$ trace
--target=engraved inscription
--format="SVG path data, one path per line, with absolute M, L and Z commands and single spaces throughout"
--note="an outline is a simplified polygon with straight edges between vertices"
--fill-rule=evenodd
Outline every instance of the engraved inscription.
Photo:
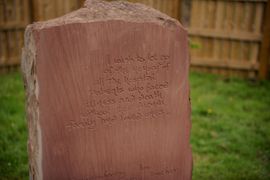
M 147 120 L 152 120 L 156 121 L 165 119 L 169 114 L 169 109 L 166 108 L 167 100 L 166 96 L 170 86 L 169 75 L 171 68 L 171 57 L 166 54 L 150 53 L 146 55 L 132 55 L 117 57 L 111 57 L 108 55 L 103 62 L 103 68 L 99 75 L 94 79 L 94 83 L 88 83 L 87 90 L 87 96 L 80 107 L 81 111 L 76 119 L 72 119 L 68 120 L 65 126 L 69 131 L 83 129 L 95 130 L 99 128 L 109 127 L 121 123 L 146 121 Z M 85 65 L 83 68 L 85 72 L 90 71 L 90 65 Z
M 114 178 L 114 179 L 123 180 L 140 180 L 147 179 L 147 177 L 160 177 L 164 176 L 165 179 L 167 175 L 168 176 L 173 175 L 177 173 L 177 168 L 173 167 L 164 167 L 160 169 L 155 169 L 152 167 L 146 165 L 140 164 L 139 165 L 137 170 L 136 170 L 138 175 L 136 176 L 128 176 L 128 173 L 124 171 L 110 171 L 106 170 L 100 175 L 88 177 L 80 178 L 71 178 L 74 180 L 104 180 Z

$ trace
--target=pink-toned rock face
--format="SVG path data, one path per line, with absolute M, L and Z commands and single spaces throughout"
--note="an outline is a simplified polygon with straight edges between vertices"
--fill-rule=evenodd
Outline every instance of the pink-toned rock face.
M 114 180 L 172 180 L 191 179 L 192 160 L 189 143 L 190 125 L 190 104 L 189 100 L 187 34 L 178 23 L 166 16 L 158 18 L 152 21 L 146 20 L 135 21 L 131 19 L 108 18 L 104 20 L 63 23 L 50 22 L 44 25 L 38 24 L 28 28 L 28 33 L 32 34 L 32 45 L 26 44 L 23 67 L 27 85 L 28 99 L 29 138 L 30 170 L 34 179 Z M 133 5 L 128 3 L 131 8 Z

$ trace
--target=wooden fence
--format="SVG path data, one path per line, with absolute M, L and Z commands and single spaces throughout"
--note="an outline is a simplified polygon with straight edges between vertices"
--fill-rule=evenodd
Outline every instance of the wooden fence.
M 192 0 L 191 9 L 189 33 L 192 46 L 191 51 L 191 63 L 196 70 L 216 73 L 228 75 L 244 76 L 245 77 L 253 78 L 257 77 L 260 66 L 260 61 L 259 57 L 260 49 L 263 40 L 262 27 L 266 6 L 267 0 L 226 0 L 228 1 L 220 0 Z
M 262 28 L 262 24 L 268 24 L 269 29 L 269 22 L 265 20 L 266 4 L 268 0 L 171 0 L 128 0 L 132 2 L 139 2 L 153 7 L 175 18 L 180 19 L 182 2 L 188 1 L 192 5 L 189 11 L 190 21 L 189 31 L 191 46 L 191 62 L 193 69 L 197 70 L 229 75 L 233 75 L 249 77 L 253 78 L 258 76 L 258 72 L 262 72 L 260 77 L 266 77 L 268 69 L 269 55 L 269 42 L 265 41 L 263 37 L 269 37 L 267 31 L 263 36 Z M 34 21 L 45 20 L 57 17 L 76 9 L 82 5 L 84 0 L 0 0 L 0 71 L 19 64 L 20 60 L 24 29 L 26 25 Z
M 19 63 L 19 56 L 21 52 L 21 48 L 23 44 L 23 39 L 24 29 L 26 25 L 30 23 L 29 5 L 29 1 L 23 0 L 1 0 L 0 3 L 0 59 L 0 68 L 6 68 L 7 66 L 11 66 L 15 65 Z
M 33 20 L 36 21 L 41 21 L 50 19 L 61 16 L 71 11 L 78 9 L 83 3 L 83 1 L 81 0 L 32 0 L 32 6 Z

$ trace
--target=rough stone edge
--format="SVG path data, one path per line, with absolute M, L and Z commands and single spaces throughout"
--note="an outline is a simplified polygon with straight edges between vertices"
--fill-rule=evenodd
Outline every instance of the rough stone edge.
M 28 144 L 29 168 L 29 175 L 31 180 L 42 179 L 42 160 L 41 162 L 42 154 L 41 129 L 39 119 L 39 99 L 38 101 L 39 90 L 38 81 L 36 71 L 36 46 L 33 31 L 31 27 L 27 27 L 24 36 L 25 41 L 24 46 L 22 53 L 21 68 L 23 76 L 24 81 L 24 85 L 26 96 L 26 113 L 28 128 L 28 141 L 27 146 Z
M 86 0 L 83 7 L 79 9 L 57 18 L 45 21 L 36 22 L 30 25 L 33 29 L 38 31 L 43 29 L 76 23 L 87 23 L 114 20 L 139 23 L 148 22 L 163 26 L 165 27 L 172 28 L 178 27 L 185 31 L 187 31 L 181 24 L 178 20 L 171 17 L 166 14 L 159 11 L 153 8 L 140 3 L 134 3 L 126 1 L 121 0 L 117 0 L 108 2 L 103 0 Z

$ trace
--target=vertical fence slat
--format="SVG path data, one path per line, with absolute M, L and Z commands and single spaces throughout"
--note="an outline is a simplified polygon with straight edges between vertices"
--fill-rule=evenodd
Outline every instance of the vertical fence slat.
M 262 31 L 261 30 L 263 15 L 263 5 L 265 4 L 261 3 L 258 3 L 256 6 L 256 10 L 253 27 L 253 32 L 258 34 Z M 254 64 L 255 64 L 258 58 L 259 52 L 259 43 L 253 43 L 251 45 L 251 49 L 250 58 L 249 60 Z
M 200 0 L 199 3 L 199 12 L 201 12 L 197 15 L 199 15 L 199 28 L 202 29 L 204 28 L 206 21 L 205 22 L 206 13 L 206 9 L 207 5 L 205 0 Z
M 0 44 L 1 42 L 0 51 L 0 64 L 5 64 L 5 63 L 7 59 L 7 44 L 6 33 L 2 31 L 0 33 Z
M 172 6 L 174 14 L 174 16 L 173 17 L 180 20 L 181 18 L 181 13 L 180 15 L 181 9 L 181 5 L 180 0 L 174 0 Z
M 199 2 L 199 9 L 198 7 L 200 14 L 198 14 L 199 16 L 199 21 L 198 28 L 202 30 L 205 25 L 205 20 L 204 22 L 205 17 L 206 7 L 207 4 L 206 4 L 205 0 L 201 1 L 201 0 Z M 198 55 L 200 57 L 205 58 L 207 53 L 206 50 L 207 46 L 207 42 L 206 38 L 202 38 L 200 37 L 199 36 L 198 41 L 200 45 L 200 48 L 198 52 L 199 52 Z
M 215 1 L 210 1 L 208 4 L 208 12 L 209 16 L 208 27 L 209 29 L 214 30 L 215 26 L 215 22 L 216 18 L 215 13 L 216 15 L 216 5 Z M 214 40 L 210 38 L 209 37 L 208 45 L 209 49 L 208 56 L 209 54 L 209 58 L 213 58 L 214 54 L 213 52 L 214 48 Z
M 198 2 L 197 0 L 193 0 L 192 4 L 191 5 L 191 13 L 192 15 L 190 19 L 191 22 L 190 23 L 191 28 L 196 28 L 198 23 L 198 19 L 196 15 L 196 14 L 198 11 Z
M 214 26 L 215 30 L 219 31 L 222 30 L 222 21 L 224 17 L 224 11 L 225 5 L 223 1 L 216 4 L 217 11 L 216 9 L 216 15 L 215 13 L 216 19 L 215 24 Z M 218 39 L 215 38 L 214 41 L 214 58 L 216 59 L 220 59 L 221 57 L 222 45 L 222 41 Z
M 23 6 L 22 9 L 22 18 L 21 16 L 23 24 L 25 24 L 25 25 L 29 23 L 30 21 L 30 12 L 29 14 L 30 10 L 29 8 L 30 4 L 28 0 L 22 0 L 23 5 L 21 6 Z
M 263 10 L 264 4 L 262 3 L 258 3 L 256 4 L 256 8 L 255 12 L 256 10 L 254 21 L 253 32 L 258 33 L 262 32 L 261 31 L 262 22 L 263 18 Z
M 0 26 L 3 26 L 4 24 L 4 1 L 0 1 Z
M 259 78 L 262 79 L 266 79 L 268 75 L 269 71 L 270 47 L 270 10 L 270 1 L 268 1 L 267 4 L 265 16 L 264 22 L 263 37 L 263 41 L 261 47 L 259 58 L 260 63 L 259 74 Z

